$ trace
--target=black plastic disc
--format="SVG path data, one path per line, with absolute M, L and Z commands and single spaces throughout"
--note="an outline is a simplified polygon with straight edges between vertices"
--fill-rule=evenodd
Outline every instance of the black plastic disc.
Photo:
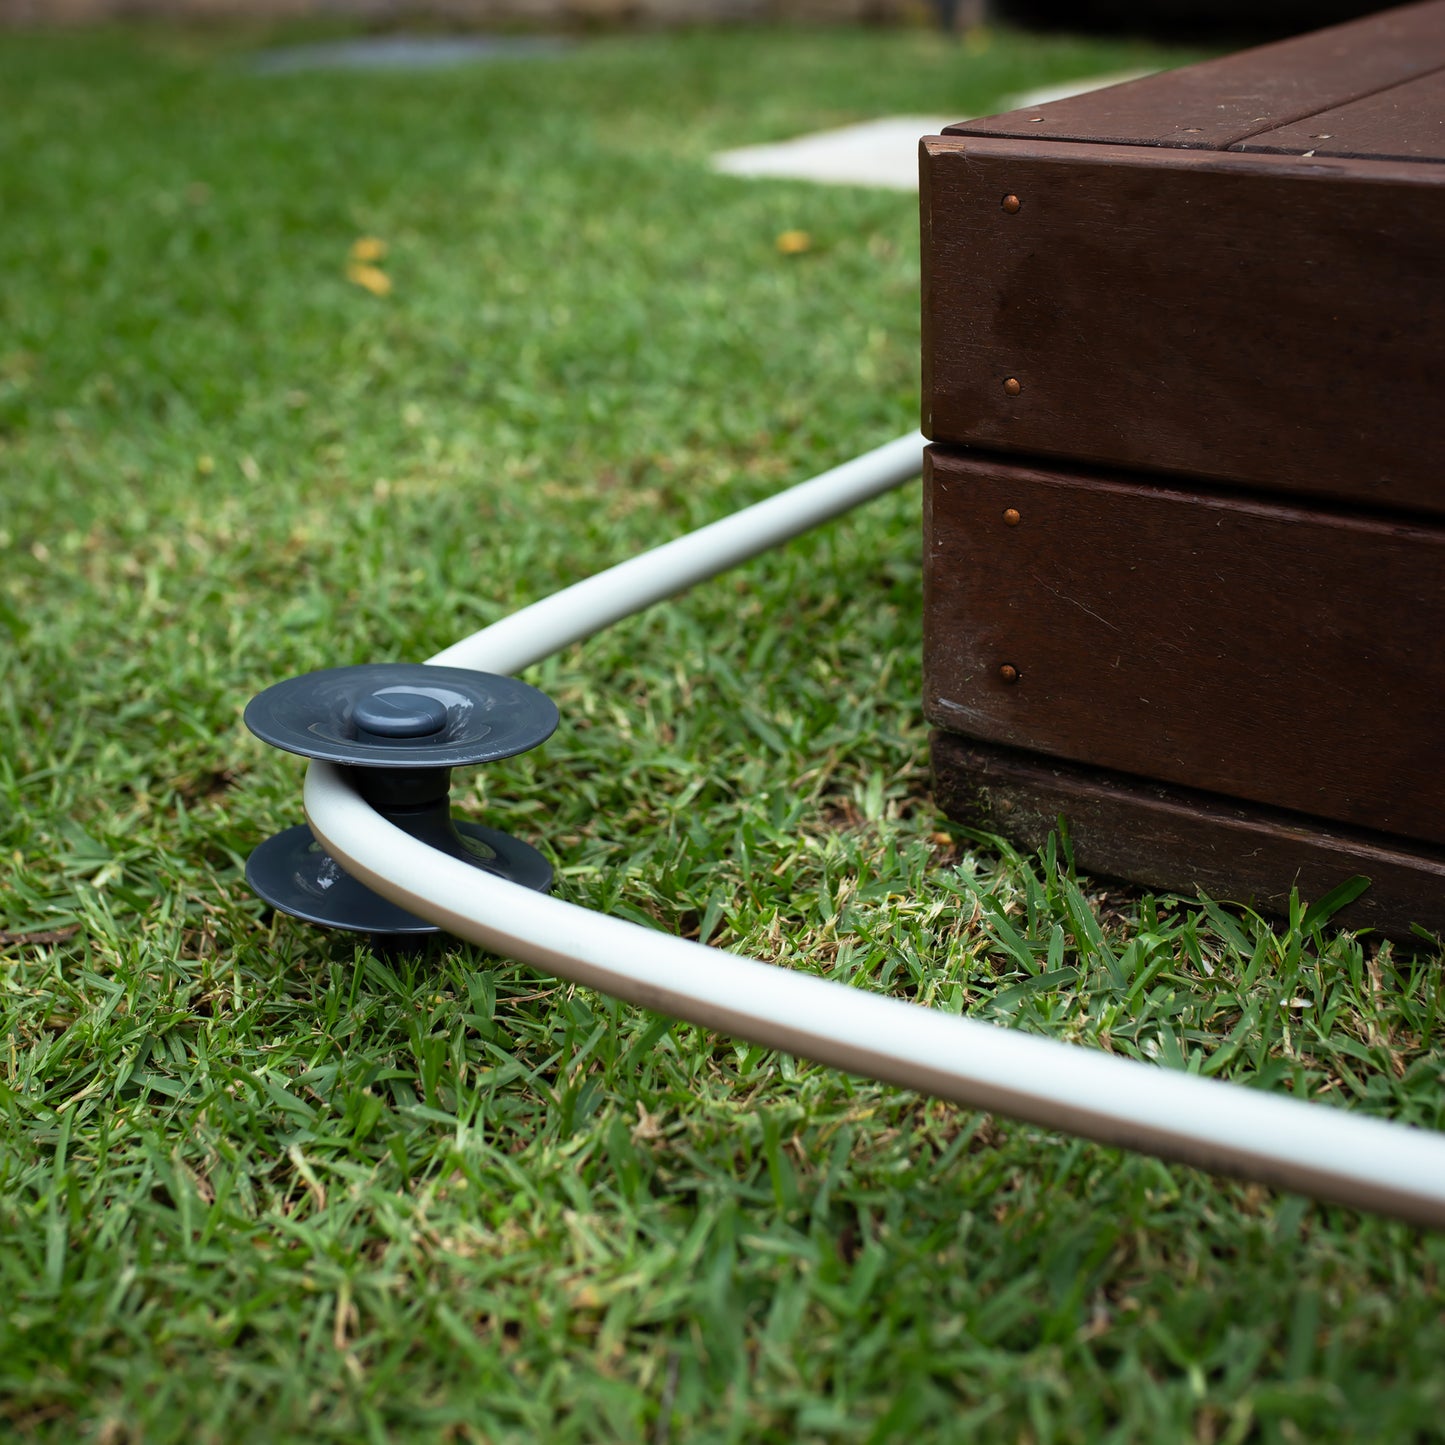
M 558 726 L 558 708 L 543 692 L 515 679 L 464 669 L 413 664 L 369 664 L 311 672 L 279 682 L 255 696 L 245 709 L 244 722 L 259 738 L 283 750 L 335 763 L 375 767 L 456 767 L 493 761 L 527 751 L 546 740 Z
M 253 891 L 278 910 L 313 924 L 372 934 L 423 935 L 442 931 L 435 925 L 406 912 L 348 875 L 324 850 L 304 824 L 270 837 L 252 852 L 246 864 L 246 878 Z M 545 857 L 529 845 L 505 833 L 463 820 L 454 823 L 472 865 L 540 892 L 549 890 L 554 872 Z

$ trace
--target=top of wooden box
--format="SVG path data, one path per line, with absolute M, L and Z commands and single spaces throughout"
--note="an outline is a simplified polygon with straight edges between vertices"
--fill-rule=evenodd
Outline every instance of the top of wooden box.
M 944 134 L 1149 146 L 1183 149 L 1445 162 L 1445 0 L 1429 0 L 1310 34 L 1078 96 L 947 127 Z
M 924 431 L 937 442 L 1160 473 L 1302 497 L 1445 516 L 1445 0 L 1432 0 L 1292 40 L 1043 106 L 955 126 L 921 143 Z

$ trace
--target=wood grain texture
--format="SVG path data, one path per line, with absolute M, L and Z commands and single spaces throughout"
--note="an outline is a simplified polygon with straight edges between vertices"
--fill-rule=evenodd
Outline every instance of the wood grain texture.
M 1254 134 L 1279 127 L 1445 66 L 1445 0 L 1430 0 L 1211 61 L 1083 95 L 949 126 L 945 134 L 1007 137 L 1214 150 L 1223 150 Z
M 924 430 L 936 440 L 1183 474 L 1270 490 L 1445 514 L 1445 431 L 1437 419 L 1445 387 L 1445 165 L 1181 151 L 945 136 L 923 141 Z M 1016 215 L 1001 206 L 1007 193 L 1021 199 Z
M 1086 871 L 1188 895 L 1201 891 L 1218 900 L 1249 905 L 1267 914 L 1286 914 L 1292 887 L 1308 903 L 1357 874 L 1371 879 L 1371 889 L 1334 919 L 1339 926 L 1374 929 L 1408 939 L 1412 922 L 1439 935 L 1445 932 L 1445 851 L 1343 828 L 1326 826 L 1259 808 L 936 733 L 932 749 L 936 799 L 945 814 L 969 826 L 1001 835 L 1027 850 L 1041 847 L 1062 816 L 1067 822 L 1076 865 Z
M 925 474 L 925 713 L 931 722 L 954 733 L 1409 838 L 1445 844 L 1445 529 L 1030 467 L 930 447 Z
M 1432 73 L 1294 123 L 1258 134 L 1232 147 L 1235 151 L 1376 159 L 1445 162 L 1445 69 Z

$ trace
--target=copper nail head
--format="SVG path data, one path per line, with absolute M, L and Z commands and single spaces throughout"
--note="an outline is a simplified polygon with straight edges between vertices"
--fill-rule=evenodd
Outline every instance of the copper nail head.
M 1018 526 L 1021 520 L 1020 512 L 1015 508 L 1010 507 L 1005 510 L 1003 514 L 1003 519 L 1008 526 L 1013 527 Z
M 1003 387 L 1007 395 L 1012 396 L 1018 396 L 1022 390 L 1020 381 L 1014 377 L 1009 377 L 1003 382 Z
M 1017 195 L 1011 193 L 1004 196 L 1002 200 L 1002 209 L 1009 214 L 1017 214 L 1021 208 L 1021 201 Z
M 1020 675 L 1016 667 L 1009 664 L 1004 664 L 999 669 L 999 675 L 1003 682 L 1010 685 L 1015 684 L 1019 681 Z

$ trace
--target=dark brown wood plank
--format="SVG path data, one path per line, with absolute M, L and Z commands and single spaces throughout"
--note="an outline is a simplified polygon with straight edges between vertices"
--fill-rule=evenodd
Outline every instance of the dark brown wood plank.
M 925 713 L 933 724 L 967 736 L 1427 842 L 1445 843 L 1445 526 L 1424 526 L 1044 470 L 930 447 L 925 486 Z
M 1256 135 L 1231 147 L 1236 151 L 1395 160 L 1445 162 L 1445 70 L 1441 70 L 1303 120 Z
M 946 137 L 923 142 L 924 428 L 935 440 L 1185 474 L 1260 488 L 1445 514 L 1445 431 L 1438 418 L 1445 387 L 1445 166 Z
M 1305 821 L 1280 813 L 976 743 L 943 732 L 933 738 L 934 791 L 940 808 L 957 822 L 1000 835 L 1028 850 L 1042 847 L 1061 816 L 1067 820 L 1076 865 L 1085 871 L 1187 895 L 1202 891 L 1216 900 L 1244 904 L 1266 914 L 1287 915 L 1291 887 L 1308 903 L 1355 875 L 1371 879 L 1370 889 L 1334 919 L 1337 926 L 1375 929 L 1391 936 L 1409 938 L 1412 922 L 1438 935 L 1445 932 L 1445 853 L 1424 846 Z
M 945 134 L 1005 137 L 1222 150 L 1258 132 L 1276 128 L 1445 66 L 1445 0 L 1429 0 L 1214 60 L 1067 99 L 949 126 Z

